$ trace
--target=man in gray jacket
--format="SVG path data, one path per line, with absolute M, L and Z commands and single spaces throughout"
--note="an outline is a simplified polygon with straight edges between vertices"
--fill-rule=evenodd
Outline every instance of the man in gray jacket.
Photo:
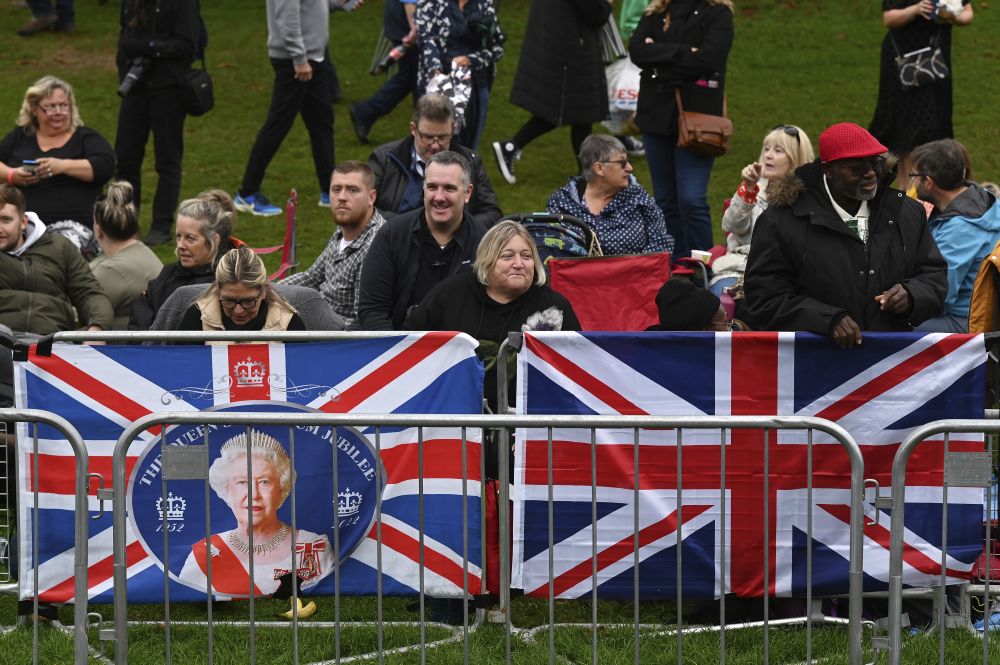
M 330 11 L 334 9 L 354 10 L 360 0 L 267 0 L 268 52 L 275 74 L 271 100 L 266 120 L 255 140 L 235 202 L 237 209 L 257 215 L 267 216 L 279 214 L 283 211 L 260 192 L 267 167 L 290 129 L 297 115 L 301 115 L 309 134 L 321 205 L 328 205 L 327 185 L 334 166 L 332 91 L 335 76 L 328 51 Z

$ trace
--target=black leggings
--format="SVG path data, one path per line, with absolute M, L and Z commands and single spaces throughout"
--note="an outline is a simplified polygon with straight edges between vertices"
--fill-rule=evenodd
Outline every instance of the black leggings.
M 518 149 L 522 149 L 532 141 L 542 135 L 557 128 L 557 126 L 534 114 L 517 132 L 512 141 Z M 571 139 L 573 146 L 574 157 L 579 155 L 582 143 L 592 130 L 592 125 L 588 123 L 571 125 Z

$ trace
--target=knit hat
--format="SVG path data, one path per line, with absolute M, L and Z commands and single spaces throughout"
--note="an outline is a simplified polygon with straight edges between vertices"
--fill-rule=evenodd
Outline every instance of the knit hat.
M 819 145 L 820 159 L 823 163 L 844 159 L 869 157 L 879 155 L 888 152 L 888 148 L 883 145 L 865 129 L 853 123 L 843 122 L 832 125 L 819 136 Z
M 650 326 L 646 330 L 681 331 L 701 331 L 709 325 L 720 306 L 720 299 L 707 290 L 698 287 L 684 279 L 670 279 L 659 289 L 655 300 L 659 314 L 659 325 Z

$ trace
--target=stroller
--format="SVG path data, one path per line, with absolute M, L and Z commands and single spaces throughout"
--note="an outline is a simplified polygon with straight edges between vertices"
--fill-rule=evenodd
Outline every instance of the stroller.
M 588 224 L 579 218 L 564 214 L 540 212 L 520 213 L 506 216 L 500 221 L 511 220 L 520 222 L 527 230 L 534 240 L 543 263 L 548 270 L 549 258 L 575 258 L 591 256 L 601 256 L 602 252 L 596 234 Z

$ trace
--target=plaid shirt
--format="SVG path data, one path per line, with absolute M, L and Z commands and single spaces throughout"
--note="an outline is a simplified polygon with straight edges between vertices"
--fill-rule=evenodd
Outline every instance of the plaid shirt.
M 313 264 L 306 270 L 281 280 L 281 283 L 310 287 L 318 290 L 329 303 L 336 314 L 344 319 L 346 325 L 352 324 L 357 317 L 359 289 L 362 264 L 376 233 L 386 221 L 377 209 L 365 230 L 341 252 L 340 245 L 343 235 L 339 227 L 333 234 L 326 247 Z

